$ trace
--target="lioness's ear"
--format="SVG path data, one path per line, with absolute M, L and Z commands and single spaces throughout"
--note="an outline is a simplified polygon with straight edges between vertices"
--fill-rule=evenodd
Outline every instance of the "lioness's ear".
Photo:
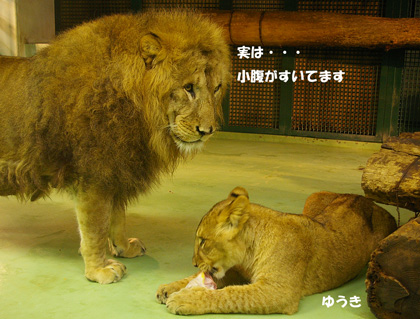
M 244 196 L 248 198 L 249 200 L 249 196 L 247 191 L 242 187 L 238 186 L 239 187 L 234 188 L 230 193 L 228 197 L 228 199 L 234 200 L 233 199 L 238 197 L 240 196 Z
M 245 195 L 240 195 L 231 203 L 226 207 L 222 211 L 218 217 L 218 231 L 220 231 L 220 235 L 226 236 L 228 240 L 234 238 L 243 227 L 249 217 L 247 211 L 249 204 L 249 200 Z
M 155 58 L 162 48 L 159 37 L 151 33 L 146 35 L 141 39 L 140 44 L 140 49 L 143 60 L 144 59 L 147 70 L 148 69 L 152 68 L 153 64 L 153 62 Z

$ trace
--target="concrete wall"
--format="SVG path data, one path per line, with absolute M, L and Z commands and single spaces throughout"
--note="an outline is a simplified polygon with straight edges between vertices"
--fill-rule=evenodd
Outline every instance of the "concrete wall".
M 16 7 L 15 0 L 0 0 L 0 55 L 18 55 L 17 30 L 16 11 Z
M 0 0 L 0 54 L 5 55 L 14 55 L 25 56 L 32 55 L 35 51 L 35 45 L 37 44 L 50 42 L 55 36 L 54 0 Z

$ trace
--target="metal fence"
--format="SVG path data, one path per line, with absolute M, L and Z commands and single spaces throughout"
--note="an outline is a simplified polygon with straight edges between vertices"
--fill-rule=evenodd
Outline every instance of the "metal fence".
M 263 47 L 265 53 L 260 59 L 242 59 L 237 56 L 239 46 L 232 46 L 232 69 L 233 79 L 228 97 L 224 106 L 225 120 L 223 129 L 227 131 L 277 134 L 371 141 L 381 141 L 389 135 L 395 135 L 407 131 L 420 131 L 420 50 L 394 50 L 390 52 L 353 48 L 291 48 Z M 62 31 L 84 21 L 108 14 L 157 8 L 175 8 L 250 10 L 286 10 L 331 12 L 385 17 L 420 17 L 420 0 L 333 0 L 267 0 L 257 1 L 235 0 L 226 1 L 218 0 L 189 0 L 185 1 L 171 0 L 127 0 L 123 1 L 103 0 L 56 0 L 57 30 Z M 269 81 L 270 72 L 276 72 L 276 76 L 295 70 L 295 82 L 289 74 L 289 81 Z M 253 71 L 265 71 L 263 81 L 252 81 L 245 78 Z M 344 74 L 341 82 L 333 79 L 333 73 L 341 70 Z M 326 71 L 332 72 L 328 81 L 321 81 L 320 76 Z M 313 71 L 317 81 L 309 81 L 307 72 Z

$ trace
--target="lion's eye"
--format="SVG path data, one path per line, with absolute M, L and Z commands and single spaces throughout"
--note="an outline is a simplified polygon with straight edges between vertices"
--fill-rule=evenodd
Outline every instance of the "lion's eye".
M 193 84 L 187 84 L 184 86 L 184 90 L 188 93 L 194 98 L 195 98 L 195 95 L 194 88 Z
M 207 239 L 201 238 L 199 240 L 199 244 L 202 248 L 203 247 L 206 240 Z
M 221 84 L 220 84 L 215 88 L 214 93 L 217 93 L 221 87 L 223 85 Z

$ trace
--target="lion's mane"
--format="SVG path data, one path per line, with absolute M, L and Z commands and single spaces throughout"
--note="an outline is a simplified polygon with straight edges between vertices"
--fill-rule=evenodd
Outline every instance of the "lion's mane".
M 173 171 L 179 161 L 187 156 L 176 145 L 169 134 L 165 111 L 172 89 L 181 80 L 172 75 L 180 68 L 179 61 L 188 60 L 193 63 L 198 51 L 205 55 L 209 62 L 223 67 L 223 90 L 229 80 L 229 50 L 218 27 L 198 14 L 180 11 L 168 12 L 163 11 L 136 15 L 114 15 L 84 24 L 62 34 L 49 46 L 30 59 L 0 58 L 0 107 L 0 122 L 1 135 L 0 156 L 0 195 L 16 195 L 34 200 L 48 194 L 52 188 L 67 189 L 99 190 L 108 198 L 112 197 L 114 204 L 123 206 L 140 193 L 145 192 L 158 182 L 161 173 Z M 141 52 L 139 41 L 146 34 L 156 35 L 163 43 L 161 52 L 150 59 Z M 222 112 L 218 104 L 215 111 L 220 118 Z

